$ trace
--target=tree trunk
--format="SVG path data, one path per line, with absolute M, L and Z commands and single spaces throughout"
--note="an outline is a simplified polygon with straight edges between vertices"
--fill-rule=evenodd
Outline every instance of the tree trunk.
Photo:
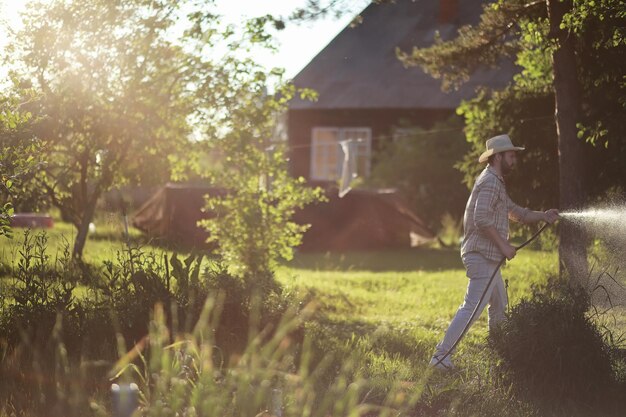
M 97 202 L 98 198 L 94 195 L 89 201 L 84 211 L 79 225 L 77 235 L 75 239 L 73 250 L 73 258 L 77 260 L 82 260 L 82 254 L 86 243 L 87 235 L 89 231 L 89 225 L 93 219 L 95 212 Z
M 580 114 L 580 88 L 576 70 L 577 66 L 574 45 L 575 35 L 560 27 L 564 15 L 573 8 L 571 0 L 547 0 L 551 37 L 558 42 L 553 54 L 553 61 L 556 119 L 558 142 L 560 209 L 564 210 L 581 208 L 585 200 L 584 145 L 583 141 L 577 138 L 577 124 Z M 583 285 L 588 276 L 587 247 L 587 238 L 582 231 L 566 221 L 559 223 L 559 233 L 560 241 L 559 250 L 560 272 L 562 276 L 567 271 L 571 285 Z

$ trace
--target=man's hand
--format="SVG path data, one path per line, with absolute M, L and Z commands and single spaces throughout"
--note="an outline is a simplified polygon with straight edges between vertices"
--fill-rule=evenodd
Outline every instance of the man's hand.
M 559 213 L 558 209 L 550 209 L 544 212 L 544 220 L 548 223 L 553 224 L 555 221 L 559 219 Z
M 514 246 L 513 246 L 508 242 L 503 245 L 502 244 L 501 250 L 503 254 L 509 261 L 513 259 L 514 258 L 516 254 L 516 250 Z

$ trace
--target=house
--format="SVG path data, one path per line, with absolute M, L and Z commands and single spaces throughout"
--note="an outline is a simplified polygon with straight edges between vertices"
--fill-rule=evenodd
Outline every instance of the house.
M 430 128 L 434 123 L 448 118 L 463 99 L 474 97 L 477 86 L 483 85 L 502 89 L 511 79 L 517 68 L 511 63 L 504 63 L 500 69 L 479 71 L 457 91 L 445 93 L 440 90 L 440 82 L 426 74 L 419 68 L 405 68 L 396 56 L 395 49 L 409 50 L 414 46 L 423 47 L 432 45 L 437 31 L 444 39 L 453 37 L 460 26 L 478 22 L 482 9 L 481 1 L 441 0 L 398 0 L 394 2 L 371 3 L 361 14 L 363 22 L 353 27 L 347 26 L 292 80 L 296 86 L 310 88 L 318 92 L 318 101 L 293 100 L 288 109 L 287 131 L 290 149 L 290 172 L 314 182 L 334 182 L 340 178 L 343 156 L 339 141 L 354 138 L 357 175 L 366 177 L 370 174 L 373 152 L 382 140 L 402 135 L 403 129 L 410 127 Z

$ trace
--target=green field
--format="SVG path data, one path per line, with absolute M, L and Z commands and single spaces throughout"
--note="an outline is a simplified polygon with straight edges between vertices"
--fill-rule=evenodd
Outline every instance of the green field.
M 460 368 L 460 372 L 432 376 L 427 364 L 433 351 L 463 298 L 467 282 L 457 249 L 422 248 L 387 251 L 340 253 L 296 253 L 294 259 L 282 265 L 275 273 L 289 299 L 311 302 L 317 311 L 305 325 L 318 348 L 329 353 L 334 352 L 339 360 L 356 354 L 359 358 L 356 374 L 368 381 L 367 401 L 383 403 L 391 388 L 404 383 L 417 387 L 419 398 L 418 404 L 426 414 L 443 412 L 454 415 L 454 406 L 459 402 L 470 408 L 473 415 L 534 415 L 517 411 L 521 405 L 509 404 L 509 394 L 495 389 L 490 371 L 490 359 L 486 353 L 487 319 L 484 313 L 459 346 L 455 361 Z M 557 254 L 553 251 L 541 251 L 528 248 L 521 251 L 503 270 L 503 277 L 509 282 L 508 292 L 511 306 L 532 295 L 533 286 L 541 286 L 558 274 Z M 127 248 L 120 223 L 112 218 L 98 226 L 87 242 L 84 260 L 98 269 L 108 260 L 115 260 L 120 252 Z M 4 285 L 11 285 L 10 271 L 19 257 L 24 231 L 16 228 L 14 238 L 0 240 L 0 250 Z M 74 233 L 72 225 L 57 223 L 54 229 L 46 231 L 48 254 L 52 260 L 71 245 Z M 131 245 L 142 245 L 144 251 L 152 251 L 161 259 L 172 252 L 144 243 L 139 231 L 133 229 L 130 233 Z M 622 305 L 613 309 L 613 315 L 605 323 L 615 331 L 626 328 L 626 314 Z
M 341 325 L 338 330 L 348 339 L 353 329 L 368 331 L 380 327 L 399 332 L 424 350 L 423 355 L 427 354 L 441 336 L 463 298 L 467 281 L 458 251 L 451 249 L 417 248 L 411 249 L 372 252 L 334 253 L 297 253 L 292 261 L 278 269 L 277 277 L 287 291 L 314 290 L 319 308 L 327 319 Z M 531 285 L 545 283 L 547 277 L 557 272 L 557 261 L 555 253 L 527 250 L 519 252 L 517 257 L 504 268 L 503 277 L 509 281 L 509 296 L 512 303 L 529 294 Z M 105 218 L 89 237 L 85 249 L 84 260 L 97 267 L 107 260 L 115 260 L 119 252 L 124 250 L 123 229 L 119 220 Z M 53 259 L 72 243 L 75 232 L 71 225 L 57 222 L 54 228 L 46 231 L 48 238 L 48 253 Z M 1 263 L 5 265 L 13 263 L 18 258 L 23 240 L 23 229 L 15 229 L 13 239 L 1 239 L 0 244 Z M 486 334 L 486 313 L 467 337 L 466 346 L 480 345 Z M 172 253 L 168 250 L 146 244 L 143 250 L 156 252 L 160 256 Z M 130 238 L 136 242 L 141 236 L 140 231 L 130 228 Z M 42 233 L 34 229 L 33 234 Z
M 394 326 L 402 324 L 409 325 L 423 334 L 442 331 L 462 300 L 467 280 L 457 249 L 422 248 L 367 252 L 327 253 L 296 253 L 294 259 L 278 269 L 276 276 L 287 290 L 302 289 L 313 289 L 320 297 L 320 302 L 334 319 L 371 324 L 381 323 Z M 556 253 L 525 249 L 514 260 L 504 267 L 503 275 L 509 282 L 509 297 L 513 303 L 529 293 L 531 285 L 544 283 L 547 277 L 558 273 Z M 90 234 L 84 251 L 84 261 L 95 266 L 101 266 L 104 261 L 115 260 L 118 254 L 126 248 L 122 226 L 113 219 L 98 226 L 95 233 Z M 45 231 L 47 238 L 47 253 L 53 259 L 59 256 L 67 247 L 71 247 L 75 233 L 73 225 L 57 222 L 54 228 Z M 7 266 L 15 262 L 21 249 L 24 229 L 15 229 L 13 239 L 1 238 L 0 243 L 0 262 Z M 131 227 L 129 233 L 132 243 L 141 245 L 145 251 L 153 251 L 158 254 L 171 254 L 173 250 L 152 246 L 141 239 L 141 232 Z M 35 229 L 30 234 L 35 235 L 43 231 Z
M 424 248 L 367 252 L 329 253 L 296 253 L 294 259 L 277 269 L 277 277 L 287 292 L 301 292 L 307 290 L 314 293 L 317 302 L 326 319 L 337 324 L 345 337 L 349 338 L 351 332 L 368 332 L 379 327 L 398 332 L 423 349 L 426 356 L 442 335 L 462 300 L 467 282 L 458 249 Z M 532 285 L 545 284 L 548 278 L 559 273 L 556 252 L 525 249 L 503 268 L 503 278 L 508 281 L 509 304 L 515 304 L 523 297 L 530 297 Z M 118 218 L 104 218 L 99 222 L 95 233 L 90 234 L 85 249 L 84 258 L 87 263 L 100 268 L 106 260 L 114 260 L 126 247 L 123 228 Z M 46 231 L 49 256 L 54 259 L 72 243 L 75 233 L 73 226 L 58 221 L 54 228 Z M 23 229 L 15 229 L 13 239 L 0 239 L 0 262 L 6 268 L 18 258 L 23 240 Z M 486 335 L 486 314 L 483 314 L 460 348 L 461 354 L 465 349 L 481 346 Z M 132 242 L 142 246 L 145 251 L 154 251 L 158 256 L 171 255 L 172 251 L 145 243 L 137 229 L 132 228 L 128 231 Z M 33 229 L 32 234 L 42 233 Z
M 404 358 L 414 367 L 425 367 L 435 345 L 439 341 L 462 300 L 468 282 L 457 250 L 423 248 L 408 250 L 335 254 L 298 254 L 293 261 L 278 271 L 278 277 L 287 289 L 309 289 L 315 293 L 320 307 L 337 338 L 349 338 L 352 333 L 363 336 L 377 333 L 382 338 L 387 338 L 405 346 L 415 356 Z M 556 254 L 529 250 L 521 252 L 504 270 L 503 275 L 509 282 L 509 296 L 513 304 L 522 297 L 529 297 L 532 284 L 544 284 L 548 276 L 557 272 Z M 487 319 L 484 313 L 459 348 L 460 361 L 472 361 L 471 354 L 465 357 L 464 353 L 482 349 L 487 333 Z

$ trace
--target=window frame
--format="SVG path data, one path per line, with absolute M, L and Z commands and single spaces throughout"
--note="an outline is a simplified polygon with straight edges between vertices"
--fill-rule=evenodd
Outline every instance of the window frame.
M 316 181 L 335 181 L 340 179 L 343 162 L 343 153 L 339 142 L 346 139 L 346 132 L 361 132 L 365 133 L 364 143 L 365 141 L 364 156 L 358 151 L 363 149 L 362 143 L 356 143 L 357 152 L 356 159 L 363 156 L 366 158 L 365 169 L 365 173 L 359 173 L 360 176 L 368 177 L 371 171 L 372 135 L 372 128 L 365 126 L 317 126 L 312 128 L 311 133 L 311 143 L 309 179 Z M 335 148 L 337 153 L 336 178 L 332 178 L 330 174 L 332 170 L 326 165 L 322 167 L 316 167 L 316 161 L 318 157 L 318 152 L 328 152 L 328 148 L 333 148 L 327 144 L 321 145 L 316 144 L 317 132 L 337 132 L 336 137 Z

